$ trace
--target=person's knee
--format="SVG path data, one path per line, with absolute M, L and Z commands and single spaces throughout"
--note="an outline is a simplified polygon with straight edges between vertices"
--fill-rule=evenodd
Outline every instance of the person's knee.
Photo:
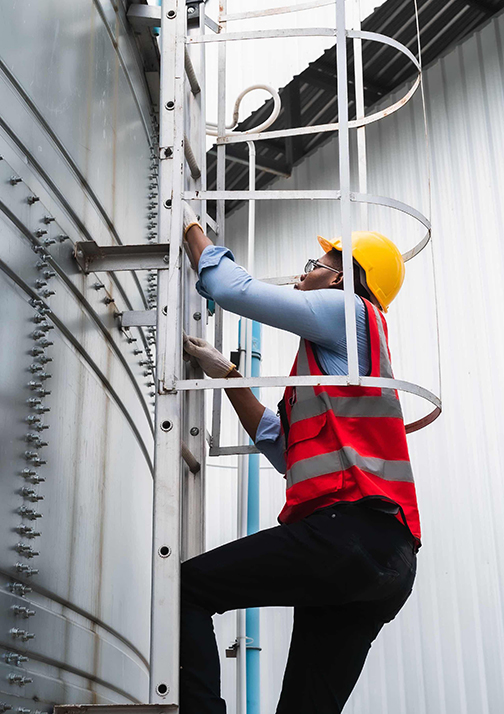
M 208 590 L 205 584 L 205 580 L 203 575 L 193 562 L 196 559 L 191 559 L 181 564 L 181 596 L 182 604 L 195 605 L 206 610 L 213 615 L 216 611 L 207 600 Z

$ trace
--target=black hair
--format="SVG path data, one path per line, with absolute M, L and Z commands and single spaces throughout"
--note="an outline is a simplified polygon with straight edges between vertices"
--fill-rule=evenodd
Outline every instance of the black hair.
M 354 293 L 369 301 L 373 302 L 369 289 L 365 280 L 365 273 L 358 262 L 353 258 L 354 274 Z M 326 254 L 330 257 L 331 265 L 339 270 L 343 270 L 343 265 L 342 252 L 333 248 Z

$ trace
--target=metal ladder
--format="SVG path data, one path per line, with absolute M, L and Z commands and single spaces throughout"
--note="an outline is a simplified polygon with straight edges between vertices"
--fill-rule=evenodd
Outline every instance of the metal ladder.
M 223 387 L 271 387 L 308 384 L 357 385 L 398 389 L 420 396 L 434 407 L 426 416 L 406 428 L 411 432 L 433 421 L 441 411 L 441 399 L 423 387 L 401 380 L 359 376 L 351 247 L 351 204 L 362 205 L 362 223 L 366 222 L 367 204 L 382 205 L 408 214 L 425 226 L 425 237 L 403 256 L 407 261 L 419 253 L 430 241 L 430 221 L 414 208 L 393 199 L 367 194 L 365 126 L 401 108 L 421 86 L 421 63 L 406 46 L 382 35 L 361 31 L 359 23 L 347 30 L 347 9 L 359 0 L 311 0 L 302 4 L 268 11 L 268 15 L 278 15 L 333 4 L 336 13 L 333 27 L 228 32 L 228 22 L 258 18 L 265 13 L 253 11 L 227 14 L 227 0 L 221 0 L 218 21 L 205 17 L 205 4 L 199 5 L 199 25 L 188 32 L 185 0 L 163 0 L 162 7 L 132 5 L 129 14 L 153 26 L 160 26 L 161 86 L 160 104 L 158 244 L 101 248 L 90 242 L 77 244 L 76 259 L 83 271 L 152 269 L 158 271 L 157 340 L 154 507 L 153 515 L 150 704 L 101 706 L 55 706 L 55 714 L 73 714 L 84 709 L 101 709 L 119 714 L 129 709 L 178 712 L 179 670 L 180 561 L 204 550 L 204 467 L 208 440 L 211 456 L 252 453 L 256 447 L 239 444 L 230 448 L 220 446 L 221 395 Z M 340 202 L 345 280 L 345 312 L 349 372 L 347 376 L 250 378 L 250 370 L 242 379 L 205 379 L 182 361 L 182 327 L 195 336 L 204 336 L 205 305 L 193 288 L 194 279 L 182 242 L 182 199 L 193 202 L 204 230 L 211 227 L 220 245 L 225 243 L 225 200 L 249 202 L 248 270 L 254 273 L 255 205 L 256 200 L 335 200 Z M 226 42 L 276 37 L 329 36 L 336 39 L 338 123 L 269 131 L 263 127 L 243 133 L 225 130 Z M 260 191 L 255 190 L 255 142 L 268 139 L 338 131 L 339 189 Z M 362 53 L 362 41 L 382 42 L 405 54 L 419 71 L 415 83 L 403 98 L 387 109 L 365 116 Z M 206 140 L 204 47 L 211 42 L 218 42 L 217 190 L 206 190 Z M 225 185 L 226 145 L 246 142 L 249 149 L 249 190 L 227 191 Z M 357 113 L 355 120 L 349 120 L 348 103 L 347 39 L 353 41 Z M 350 191 L 350 130 L 357 130 L 359 193 Z M 155 324 L 151 312 L 122 314 L 123 326 Z M 204 424 L 204 390 L 213 389 L 213 419 L 209 435 Z M 223 323 L 221 309 L 216 308 L 215 347 L 222 349 Z M 216 200 L 216 221 L 207 214 L 206 201 Z M 271 278 L 277 285 L 294 282 L 294 276 Z M 249 320 L 247 347 L 250 354 L 252 340 Z

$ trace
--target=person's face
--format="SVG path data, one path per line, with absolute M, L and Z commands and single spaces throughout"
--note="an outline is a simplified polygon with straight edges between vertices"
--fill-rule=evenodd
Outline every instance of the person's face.
M 314 290 L 328 288 L 342 288 L 343 273 L 334 266 L 326 253 L 316 262 L 322 265 L 317 265 L 310 271 L 300 276 L 300 282 L 294 285 L 294 288 L 300 290 Z

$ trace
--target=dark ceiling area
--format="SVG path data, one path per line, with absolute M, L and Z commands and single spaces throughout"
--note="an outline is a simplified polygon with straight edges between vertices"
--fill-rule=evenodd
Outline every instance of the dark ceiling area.
M 336 53 L 334 45 L 281 90 L 282 108 L 278 118 L 267 131 L 337 122 L 336 81 Z M 462 39 L 504 8 L 504 0 L 418 0 L 420 32 L 423 67 L 428 66 L 450 46 Z M 369 41 L 362 41 L 364 74 L 365 106 L 370 107 L 408 80 L 416 76 L 416 68 L 404 54 L 388 46 Z M 256 188 L 265 189 L 277 176 L 290 176 L 293 167 L 335 135 L 331 132 L 297 137 L 256 141 L 257 161 Z M 362 30 L 384 34 L 400 42 L 416 55 L 418 45 L 414 7 L 414 0 L 388 0 L 362 23 Z M 226 190 L 245 190 L 248 186 L 248 150 L 244 144 L 226 146 Z M 270 99 L 237 126 L 237 130 L 243 131 L 261 124 L 270 114 L 274 100 Z M 207 190 L 216 190 L 216 146 L 207 153 Z M 349 118 L 355 118 L 355 95 L 353 82 L 349 80 Z M 349 79 L 353 77 L 353 41 L 347 43 Z M 239 202 L 227 201 L 226 212 L 234 210 Z M 214 207 L 210 203 L 208 211 L 214 215 Z

